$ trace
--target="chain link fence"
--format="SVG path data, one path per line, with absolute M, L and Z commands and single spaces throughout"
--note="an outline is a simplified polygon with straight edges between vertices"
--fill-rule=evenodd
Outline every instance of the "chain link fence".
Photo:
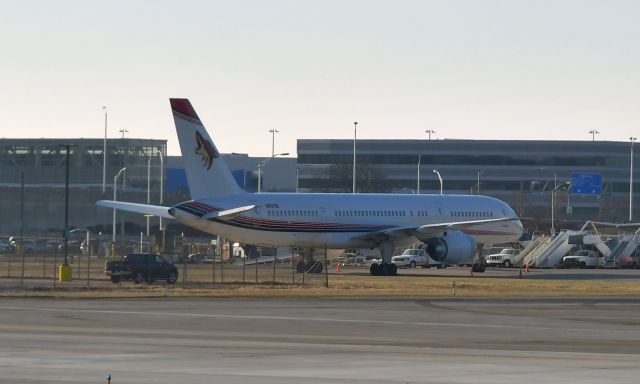
M 303 254 L 294 249 L 266 254 L 261 251 L 235 254 L 231 243 L 210 244 L 185 241 L 183 235 L 168 252 L 159 253 L 178 268 L 179 277 L 176 286 L 184 288 L 196 288 L 219 287 L 223 285 L 238 286 L 263 285 L 282 285 L 329 286 L 329 264 L 326 250 L 320 249 Z M 59 267 L 65 260 L 63 240 L 58 238 L 41 238 L 25 236 L 21 242 L 17 239 L 0 238 L 0 278 L 10 279 L 13 286 L 19 281 L 20 286 L 29 286 L 36 282 L 41 286 L 56 288 L 65 284 L 58 281 Z M 121 260 L 124 253 L 108 244 L 101 244 L 89 241 L 88 248 L 86 242 L 69 244 L 66 263 L 72 268 L 72 278 L 76 285 L 97 286 L 110 286 L 111 282 L 109 276 L 105 274 L 105 265 L 107 261 Z M 140 239 L 140 245 L 135 244 L 125 249 L 126 253 L 158 251 Z M 3 247 L 6 242 L 10 247 Z M 128 282 L 118 284 L 134 284 Z

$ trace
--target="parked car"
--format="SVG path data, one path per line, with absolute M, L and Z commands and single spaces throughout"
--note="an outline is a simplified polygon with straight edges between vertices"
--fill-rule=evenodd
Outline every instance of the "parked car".
M 429 268 L 433 266 L 439 268 L 447 267 L 444 264 L 429 257 L 425 250 L 422 248 L 409 248 L 404 251 L 401 255 L 393 256 L 391 262 L 400 268 L 402 267 L 415 268 L 419 266 L 423 268 Z
M 582 250 L 572 255 L 564 256 L 560 264 L 561 267 L 568 268 L 577 267 L 581 268 L 592 267 L 592 268 L 602 263 L 603 259 L 602 257 L 598 262 L 596 252 L 589 250 Z
M 489 267 L 501 266 L 507 268 L 512 267 L 515 263 L 515 258 L 518 254 L 518 250 L 514 248 L 503 248 L 500 252 L 496 254 L 492 254 L 488 255 L 485 259 L 486 265 Z
M 187 257 L 187 262 L 197 264 L 204 263 L 207 255 L 201 254 L 189 254 Z
M 151 283 L 155 280 L 165 280 L 170 284 L 175 284 L 178 278 L 178 271 L 176 266 L 159 255 L 150 253 L 145 254 L 129 254 L 125 256 L 119 261 L 107 261 L 105 264 L 105 272 L 114 284 L 124 280 L 128 280 L 132 281 L 136 284 L 140 284 L 143 282 Z

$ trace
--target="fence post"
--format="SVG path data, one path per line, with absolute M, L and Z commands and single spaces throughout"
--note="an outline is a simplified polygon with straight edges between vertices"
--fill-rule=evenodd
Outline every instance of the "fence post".
M 273 263 L 273 269 L 272 284 L 275 285 L 276 271 L 277 256 L 277 252 L 278 248 L 275 248 L 275 251 Z
M 290 247 L 291 264 L 292 276 L 292 285 L 295 285 L 295 268 L 294 257 L 293 248 Z
M 329 287 L 328 272 L 328 263 L 327 246 L 325 242 L 324 247 L 324 260 L 325 280 L 325 287 L 327 288 Z
M 246 268 L 246 258 L 247 256 L 243 248 L 243 264 L 242 281 L 242 285 L 245 286 Z
M 91 266 L 91 262 L 90 264 L 91 258 L 91 253 L 90 248 L 88 253 L 87 272 L 87 285 L 88 289 L 90 286 L 90 282 Z

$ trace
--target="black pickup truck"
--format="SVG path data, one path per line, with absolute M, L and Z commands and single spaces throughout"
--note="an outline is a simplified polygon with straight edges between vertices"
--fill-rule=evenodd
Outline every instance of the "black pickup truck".
M 109 275 L 113 283 L 118 283 L 123 280 L 130 280 L 137 284 L 144 282 L 151 283 L 155 280 L 165 280 L 170 284 L 174 284 L 178 278 L 178 272 L 175 265 L 165 260 L 162 256 L 155 254 L 128 254 L 119 261 L 107 261 L 105 264 L 105 274 Z

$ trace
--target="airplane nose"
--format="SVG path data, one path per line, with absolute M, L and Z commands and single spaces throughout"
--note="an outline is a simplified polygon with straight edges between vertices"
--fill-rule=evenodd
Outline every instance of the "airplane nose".
M 524 230 L 522 222 L 520 220 L 516 220 L 514 223 L 515 226 L 519 232 L 520 237 L 523 234 Z

